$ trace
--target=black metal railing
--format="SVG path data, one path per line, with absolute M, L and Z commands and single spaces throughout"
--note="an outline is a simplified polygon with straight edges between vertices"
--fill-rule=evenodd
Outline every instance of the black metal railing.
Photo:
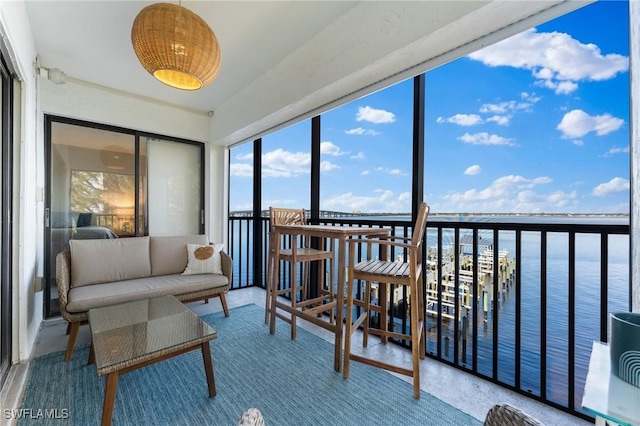
M 579 223 L 534 223 L 536 218 L 516 221 L 463 221 L 441 220 L 437 216 L 430 218 L 425 238 L 425 300 L 428 356 L 587 420 L 594 419 L 580 408 L 592 341 L 607 341 L 609 312 L 628 311 L 630 304 L 629 251 L 629 224 L 623 219 L 617 224 L 585 224 L 582 218 Z M 242 217 L 229 219 L 229 252 L 234 260 L 234 289 L 255 285 L 264 287 L 265 275 L 262 270 L 255 274 L 253 256 L 253 218 Z M 401 220 L 322 218 L 321 223 L 365 227 L 391 227 L 393 235 L 410 235 L 412 223 Z M 390 326 L 408 331 L 409 319 L 406 289 L 391 288 Z M 261 218 L 262 240 L 262 265 L 266 265 L 268 218 Z M 407 253 L 389 253 L 394 259 Z M 360 259 L 362 247 L 355 256 Z

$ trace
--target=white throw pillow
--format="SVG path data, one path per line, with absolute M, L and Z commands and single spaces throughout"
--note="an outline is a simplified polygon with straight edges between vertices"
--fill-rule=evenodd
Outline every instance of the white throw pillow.
M 224 245 L 222 244 L 201 245 L 197 244 L 187 244 L 187 250 L 188 260 L 187 265 L 182 275 L 203 274 L 212 273 L 223 274 L 222 269 L 220 252 L 224 249 Z

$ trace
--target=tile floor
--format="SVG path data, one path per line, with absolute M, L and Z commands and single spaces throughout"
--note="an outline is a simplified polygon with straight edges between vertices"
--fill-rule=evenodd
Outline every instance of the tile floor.
M 454 406 L 480 420 L 484 420 L 485 415 L 491 406 L 499 402 L 507 402 L 520 408 L 534 416 L 547 425 L 586 425 L 590 423 L 511 391 L 428 358 L 421 362 L 421 389 Z M 33 352 L 33 357 L 65 349 L 67 341 L 65 334 L 66 322 L 60 319 L 43 321 Z M 0 394 L 0 406 L 4 409 L 18 408 L 28 375 L 28 362 L 14 367 L 11 372 L 7 384 Z M 265 294 L 264 290 L 255 287 L 231 291 L 227 297 L 230 308 L 252 303 L 264 306 Z M 377 350 L 381 355 L 410 366 L 411 356 L 409 351 L 392 344 L 384 345 L 375 343 L 377 339 L 370 339 L 368 351 Z M 220 302 L 216 299 L 207 304 L 197 301 L 188 305 L 198 316 L 221 310 Z M 333 343 L 332 335 L 323 329 L 304 321 L 298 321 L 298 326 L 308 330 Z M 81 327 L 77 344 L 88 343 L 90 339 L 88 327 Z M 353 349 L 361 348 L 359 338 L 354 335 Z M 13 424 L 1 415 L 0 424 Z M 399 375 L 403 380 L 411 381 L 409 377 Z M 407 397 L 411 397 L 410 388 Z

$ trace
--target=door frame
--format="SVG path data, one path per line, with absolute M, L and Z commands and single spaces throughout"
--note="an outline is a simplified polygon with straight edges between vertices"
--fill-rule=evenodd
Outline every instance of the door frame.
M 0 253 L 0 310 L 1 314 L 0 323 L 0 389 L 6 378 L 12 363 L 12 330 L 13 326 L 12 295 L 12 271 L 13 253 L 12 249 L 13 235 L 13 139 L 14 78 L 4 58 L 6 56 L 0 52 L 0 82 L 2 89 L 0 116 L 2 130 L 0 134 L 1 144 L 1 183 L 0 194 L 1 200 Z
M 206 166 L 204 143 L 196 141 L 124 128 L 116 126 L 97 123 L 49 114 L 44 114 L 44 143 L 45 165 L 45 198 L 44 245 L 44 272 L 43 293 L 44 317 L 49 318 L 61 315 L 58 309 L 53 310 L 51 304 L 51 290 L 55 283 L 55 277 L 49 277 L 50 266 L 51 234 L 50 220 L 52 187 L 51 174 L 52 148 L 51 137 L 53 123 L 68 124 L 130 135 L 135 136 L 135 198 L 139 200 L 140 173 L 139 168 L 140 144 L 141 138 L 151 138 L 174 142 L 200 146 L 201 166 L 200 181 L 201 179 L 200 198 L 201 210 L 200 233 L 204 233 L 205 185 L 204 179 Z M 136 223 L 134 227 L 136 234 L 141 236 L 137 218 L 139 214 L 138 210 L 139 206 L 136 200 Z M 145 227 L 143 234 L 148 235 L 148 227 Z M 148 210 L 144 214 L 148 222 Z

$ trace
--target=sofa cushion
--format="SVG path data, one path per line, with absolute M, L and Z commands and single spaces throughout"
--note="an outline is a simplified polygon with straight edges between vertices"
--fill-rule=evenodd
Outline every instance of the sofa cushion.
M 136 237 L 132 238 L 97 240 L 70 240 L 71 260 L 71 288 L 89 285 L 148 277 L 151 271 L 149 251 L 149 237 Z
M 229 280 L 225 275 L 211 274 L 202 275 L 170 275 L 142 278 L 117 282 L 111 282 L 73 288 L 68 292 L 68 303 L 66 309 L 72 313 L 85 312 L 93 308 L 107 306 L 137 300 L 165 295 L 178 295 L 226 286 Z
M 222 274 L 222 265 L 220 252 L 225 247 L 221 244 L 202 245 L 196 244 L 187 244 L 187 251 L 188 263 L 182 275 L 204 274 L 211 273 Z
M 205 245 L 209 243 L 207 235 L 192 235 L 190 236 L 150 236 L 150 243 L 151 276 L 167 275 L 174 274 L 180 274 L 185 270 L 187 263 L 187 244 L 198 244 Z

